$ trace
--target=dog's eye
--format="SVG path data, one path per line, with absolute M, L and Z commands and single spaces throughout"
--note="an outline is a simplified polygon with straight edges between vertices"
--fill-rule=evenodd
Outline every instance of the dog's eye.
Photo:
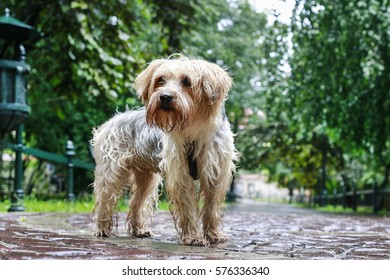
M 165 83 L 165 79 L 163 77 L 159 77 L 161 78 L 158 78 L 157 83 L 160 85 L 164 85 Z
M 186 77 L 182 80 L 182 84 L 186 87 L 191 87 L 191 80 L 187 77 Z

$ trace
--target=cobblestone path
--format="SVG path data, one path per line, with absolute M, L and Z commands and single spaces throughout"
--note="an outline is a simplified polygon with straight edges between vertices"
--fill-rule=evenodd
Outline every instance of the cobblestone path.
M 154 236 L 147 239 L 134 239 L 127 236 L 124 224 L 124 214 L 119 214 L 117 238 L 95 238 L 91 236 L 92 223 L 90 214 L 46 213 L 0 213 L 0 259 L 264 259 L 270 260 L 291 259 L 311 260 L 316 259 L 368 259 L 372 260 L 383 259 L 390 260 L 390 218 L 354 215 L 331 215 L 285 205 L 266 203 L 246 203 L 230 206 L 224 211 L 223 225 L 225 233 L 230 237 L 230 241 L 224 244 L 213 245 L 207 248 L 183 246 L 179 244 L 172 220 L 168 212 L 159 212 L 154 216 L 151 226 Z

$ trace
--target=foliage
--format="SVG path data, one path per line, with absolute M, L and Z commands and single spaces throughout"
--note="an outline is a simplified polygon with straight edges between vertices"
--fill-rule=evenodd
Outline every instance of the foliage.
M 389 9 L 386 1 L 371 1 L 367 3 L 362 1 L 297 1 L 291 26 L 289 32 L 292 36 L 289 64 L 292 70 L 289 76 L 270 71 L 276 78 L 268 77 L 268 90 L 261 92 L 267 101 L 265 108 L 267 119 L 259 121 L 255 113 L 243 118 L 247 124 L 241 132 L 242 152 L 247 160 L 245 166 L 252 170 L 256 169 L 265 170 L 271 180 L 278 182 L 280 186 L 291 188 L 303 187 L 319 193 L 326 190 L 330 192 L 341 191 L 343 187 L 350 189 L 353 182 L 360 188 L 380 182 L 382 189 L 388 185 L 389 169 L 389 133 L 390 129 L 389 102 L 389 65 L 388 53 Z M 273 65 L 282 66 L 287 44 L 285 40 L 288 36 L 276 22 L 274 28 L 269 29 L 269 33 L 280 33 L 284 39 L 273 36 L 274 41 L 269 43 L 270 49 L 281 45 L 281 50 L 270 53 L 276 58 Z
M 317 1 L 300 1 L 296 6 L 292 25 L 293 39 L 293 55 L 290 60 L 292 74 L 289 83 L 289 96 L 292 102 L 289 112 L 292 126 L 306 137 L 311 137 L 314 133 L 323 134 L 329 137 L 330 145 L 338 145 L 345 153 L 343 165 L 348 164 L 349 160 L 357 158 L 370 165 L 378 172 L 383 172 L 389 168 L 390 160 L 389 150 L 390 146 L 389 134 L 390 130 L 390 107 L 389 90 L 390 86 L 389 71 L 389 41 L 390 19 L 388 1 L 338 1 L 321 0 Z
M 160 38 L 164 46 L 164 49 L 167 54 L 171 54 L 181 52 L 185 44 L 182 39 L 183 34 L 193 29 L 198 23 L 195 18 L 196 15 L 195 10 L 199 3 L 199 0 L 146 0 L 146 3 L 150 4 L 151 10 L 155 16 L 151 19 L 153 23 L 160 24 L 162 33 Z
M 33 26 L 43 34 L 40 40 L 26 45 L 28 62 L 32 68 L 29 78 L 29 103 L 32 112 L 27 119 L 25 127 L 27 144 L 40 149 L 61 154 L 64 154 L 66 140 L 71 139 L 75 144 L 77 158 L 92 161 L 89 146 L 92 127 L 97 126 L 114 114 L 116 110 L 124 110 L 126 104 L 131 107 L 140 106 L 131 83 L 142 65 L 163 51 L 159 40 L 160 28 L 151 23 L 152 14 L 141 1 L 37 1 L 11 0 L 4 4 L 0 4 L 0 8 L 9 7 L 14 16 Z M 77 185 L 83 189 L 92 181 L 91 174 L 76 169 L 76 178 L 80 179 Z
M 389 91 L 389 68 L 388 59 L 390 17 L 387 1 L 323 1 L 305 1 L 301 12 L 297 15 L 293 26 L 294 54 L 291 59 L 292 71 L 291 88 L 290 93 L 297 110 L 305 109 L 298 114 L 307 130 L 311 130 L 320 125 L 331 133 L 333 140 L 351 144 L 357 148 L 366 147 L 372 150 L 377 156 L 382 157 L 388 143 L 389 136 L 390 118 L 388 114 L 390 108 Z
M 147 28 L 151 16 L 139 1 L 108 1 L 36 1 L 32 3 L 28 1 L 10 1 L 9 6 L 15 14 L 44 34 L 43 38 L 34 44 L 29 45 L 28 60 L 32 68 L 29 86 L 29 101 L 33 112 L 26 122 L 27 141 L 36 147 L 55 152 L 62 152 L 67 138 L 72 139 L 76 144 L 77 155 L 81 158 L 90 158 L 88 151 L 88 143 L 91 136 L 91 127 L 98 125 L 114 113 L 117 106 L 123 110 L 125 104 L 132 106 L 138 105 L 131 83 L 134 79 L 135 73 L 149 58 L 154 56 L 156 42 L 154 34 L 158 33 L 157 28 Z M 143 32 L 143 27 L 149 32 Z M 151 42 L 150 46 L 144 43 Z

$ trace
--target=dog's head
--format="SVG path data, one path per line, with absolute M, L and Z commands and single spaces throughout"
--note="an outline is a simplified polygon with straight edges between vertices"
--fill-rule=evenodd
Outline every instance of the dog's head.
M 160 59 L 152 61 L 146 69 L 136 78 L 135 83 L 137 91 L 139 97 L 146 106 L 147 112 L 147 123 L 155 125 L 164 131 L 169 132 L 175 130 L 181 131 L 190 126 L 196 120 L 201 120 L 213 118 L 219 112 L 228 92 L 232 85 L 232 79 L 223 69 L 216 64 L 201 60 L 195 60 L 180 56 L 179 58 L 169 59 Z

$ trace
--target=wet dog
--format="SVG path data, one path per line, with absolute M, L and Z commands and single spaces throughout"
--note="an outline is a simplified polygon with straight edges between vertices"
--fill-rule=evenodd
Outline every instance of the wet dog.
M 149 237 L 151 233 L 144 221 L 152 213 L 158 200 L 158 187 L 164 177 L 171 213 L 182 244 L 203 246 L 212 243 L 226 242 L 227 238 L 221 231 L 221 208 L 235 168 L 234 163 L 236 156 L 232 133 L 224 109 L 224 104 L 233 81 L 224 69 L 215 64 L 206 61 L 179 56 L 173 58 L 153 60 L 148 66 L 135 80 L 136 92 L 146 107 L 139 110 L 129 110 L 119 113 L 95 130 L 92 142 L 96 164 L 94 186 L 95 205 L 93 212 L 96 236 L 112 236 L 113 218 L 118 199 L 127 188 L 132 194 L 127 220 L 129 233 L 136 237 Z

